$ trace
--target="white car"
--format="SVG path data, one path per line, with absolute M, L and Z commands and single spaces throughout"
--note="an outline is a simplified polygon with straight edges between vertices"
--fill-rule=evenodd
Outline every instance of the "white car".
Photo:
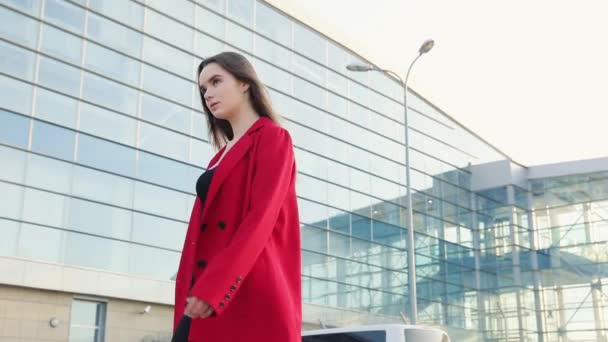
M 302 334 L 302 342 L 450 342 L 451 340 L 445 332 L 439 329 L 431 327 L 418 326 L 399 324 L 387 324 L 385 325 L 376 325 L 362 326 L 343 328 L 336 328 L 304 331 Z

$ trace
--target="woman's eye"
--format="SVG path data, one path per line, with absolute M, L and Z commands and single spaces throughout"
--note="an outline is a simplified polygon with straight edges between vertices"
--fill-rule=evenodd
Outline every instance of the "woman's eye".
M 214 81 L 213 79 L 213 85 L 217 85 L 218 82 L 219 84 L 219 80 L 215 79 Z

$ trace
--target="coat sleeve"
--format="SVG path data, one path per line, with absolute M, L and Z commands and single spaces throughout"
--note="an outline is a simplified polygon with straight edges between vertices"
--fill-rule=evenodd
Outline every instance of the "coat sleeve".
M 198 279 L 189 294 L 203 300 L 214 308 L 216 315 L 220 315 L 234 299 L 242 282 L 246 277 L 266 245 L 276 224 L 280 210 L 295 176 L 295 164 L 293 147 L 291 137 L 286 130 L 278 126 L 271 126 L 263 128 L 254 161 L 256 169 L 251 183 L 251 205 L 249 210 L 245 215 L 232 240 L 215 258 L 227 261 L 210 263 Z

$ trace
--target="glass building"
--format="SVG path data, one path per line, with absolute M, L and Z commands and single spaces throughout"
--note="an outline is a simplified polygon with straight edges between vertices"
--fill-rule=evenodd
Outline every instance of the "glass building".
M 0 297 L 0 325 L 0 339 L 56 335 L 59 341 L 169 341 L 175 274 L 195 191 L 195 182 L 214 152 L 202 113 L 195 72 L 200 59 L 229 49 L 247 55 L 255 66 L 287 128 L 292 134 L 296 149 L 303 260 L 302 277 L 305 328 L 402 321 L 409 315 L 406 213 L 406 176 L 402 87 L 382 73 L 351 73 L 344 67 L 351 62 L 366 62 L 359 55 L 261 0 L 0 0 Z M 608 158 L 533 167 L 521 166 L 413 91 L 408 96 L 411 185 L 414 217 L 418 322 L 445 328 L 457 341 L 608 341 L 608 298 L 601 284 L 608 281 Z

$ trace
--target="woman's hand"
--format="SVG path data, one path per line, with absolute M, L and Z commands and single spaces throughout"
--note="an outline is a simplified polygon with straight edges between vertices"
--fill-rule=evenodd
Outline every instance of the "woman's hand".
M 184 314 L 192 318 L 206 318 L 212 315 L 214 311 L 212 307 L 204 301 L 199 299 L 193 296 L 187 298 L 187 305 Z

